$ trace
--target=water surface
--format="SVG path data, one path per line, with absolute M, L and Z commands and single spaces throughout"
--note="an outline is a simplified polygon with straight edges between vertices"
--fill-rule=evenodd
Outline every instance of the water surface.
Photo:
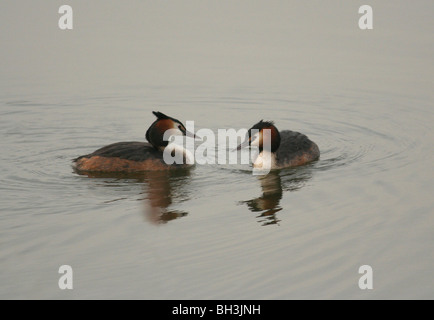
M 5 47 L 0 54 L 0 144 L 0 220 L 0 298 L 83 299 L 112 298 L 169 299 L 386 299 L 434 297 L 433 181 L 433 48 L 432 2 L 398 5 L 374 1 L 374 30 L 362 31 L 357 28 L 358 8 L 352 4 L 293 1 L 204 3 L 200 1 L 144 3 L 135 0 L 129 7 L 114 1 L 74 2 L 74 30 L 64 32 L 57 29 L 58 2 L 3 1 L 0 7 L 0 38 Z M 146 129 L 154 121 L 153 110 L 166 113 L 182 121 L 195 120 L 195 129 L 248 128 L 261 119 L 274 120 L 277 128 L 303 132 L 320 146 L 321 160 L 305 166 L 280 170 L 261 177 L 252 175 L 248 165 L 197 165 L 189 170 L 128 175 L 79 175 L 71 168 L 71 159 L 117 141 L 143 141 Z M 58 268 L 66 263 L 74 270 L 74 290 L 60 290 Z M 358 268 L 367 264 L 374 270 L 374 290 L 360 290 Z

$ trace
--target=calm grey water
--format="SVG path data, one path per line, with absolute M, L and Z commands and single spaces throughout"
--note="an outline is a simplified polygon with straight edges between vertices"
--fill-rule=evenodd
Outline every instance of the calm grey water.
M 309 1 L 159 2 L 74 1 L 74 30 L 62 31 L 57 27 L 59 1 L 2 1 L 0 5 L 0 147 L 0 299 L 79 299 L 116 298 L 160 299 L 361 299 L 434 299 L 433 118 L 433 1 L 391 3 L 371 2 L 374 12 L 374 30 L 361 31 L 358 27 L 358 5 L 352 3 Z M 183 121 L 195 120 L 195 129 L 248 128 L 260 119 L 274 120 L 278 128 L 305 132 L 321 149 L 321 160 L 310 165 L 278 171 L 263 177 L 252 176 L 248 165 L 196 165 L 193 169 L 174 173 L 149 173 L 133 176 L 82 176 L 72 172 L 71 159 L 113 142 L 143 140 L 146 129 L 154 120 L 151 110 L 159 110 Z M 59 290 L 59 267 L 66 264 L 72 266 L 74 290 Z M 360 265 L 372 266 L 374 290 L 362 290 L 358 287 Z

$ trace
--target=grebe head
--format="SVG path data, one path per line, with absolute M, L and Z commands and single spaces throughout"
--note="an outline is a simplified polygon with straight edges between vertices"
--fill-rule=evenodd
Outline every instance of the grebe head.
M 246 139 L 236 148 L 239 150 L 244 147 L 251 146 L 256 146 L 259 148 L 259 152 L 262 152 L 264 148 L 264 135 L 267 131 L 263 130 L 271 130 L 268 131 L 270 135 L 271 145 L 270 152 L 276 152 L 279 147 L 280 143 L 280 135 L 278 129 L 274 125 L 273 121 L 265 121 L 261 120 L 248 130 L 246 135 Z
M 167 130 L 171 130 L 171 135 L 182 135 L 190 137 L 196 138 L 196 135 L 186 130 L 185 126 L 178 120 L 168 116 L 160 112 L 153 111 L 153 114 L 158 118 L 151 125 L 148 129 L 146 133 L 146 139 L 157 149 L 166 147 L 169 142 L 163 139 L 164 135 Z

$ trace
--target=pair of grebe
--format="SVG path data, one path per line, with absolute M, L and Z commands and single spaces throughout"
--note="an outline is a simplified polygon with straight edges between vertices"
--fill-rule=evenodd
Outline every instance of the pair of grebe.
M 195 134 L 188 131 L 181 122 L 160 112 L 152 112 L 157 118 L 148 129 L 146 133 L 147 142 L 120 142 L 108 145 L 97 150 L 90 154 L 81 156 L 73 160 L 75 169 L 79 172 L 136 172 L 152 170 L 166 170 L 182 166 L 188 166 L 185 160 L 184 165 L 176 164 L 166 164 L 163 155 L 164 150 L 168 145 L 168 141 L 163 138 L 166 131 L 171 130 L 170 134 L 187 136 L 195 138 Z M 250 146 L 258 146 L 259 153 L 253 164 L 253 168 L 263 166 L 265 161 L 270 161 L 268 169 L 278 169 L 288 167 L 300 166 L 318 159 L 320 155 L 319 147 L 305 135 L 301 133 L 288 130 L 278 131 L 273 122 L 261 120 L 248 130 L 245 141 L 238 146 L 237 150 Z M 191 156 L 187 149 L 182 149 L 184 160 Z M 264 149 L 264 143 L 268 138 L 270 142 L 270 148 Z M 264 132 L 270 135 L 265 137 Z

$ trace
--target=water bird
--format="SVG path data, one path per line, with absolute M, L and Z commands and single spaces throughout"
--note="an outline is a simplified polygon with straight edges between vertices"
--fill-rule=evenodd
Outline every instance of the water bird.
M 250 128 L 247 133 L 245 140 L 237 147 L 237 151 L 245 147 L 258 147 L 259 153 L 253 162 L 253 167 L 260 169 L 266 168 L 269 169 L 279 169 L 287 167 L 293 167 L 303 165 L 316 160 L 320 158 L 320 152 L 316 143 L 312 141 L 305 135 L 301 133 L 289 130 L 278 131 L 273 121 L 265 121 L 261 120 Z M 270 145 L 265 148 L 264 141 L 269 141 Z
M 170 135 L 181 135 L 196 138 L 195 134 L 188 131 L 182 123 L 178 120 L 162 113 L 153 111 L 153 113 L 157 118 L 150 126 L 146 132 L 146 142 L 131 141 L 114 143 L 103 147 L 89 154 L 81 156 L 73 160 L 74 168 L 77 172 L 136 172 L 152 170 L 167 170 L 175 168 L 188 166 L 193 163 L 194 158 L 191 152 L 182 146 L 171 143 L 164 139 L 166 131 L 170 129 Z M 170 148 L 171 155 L 175 157 L 175 151 L 182 155 L 182 163 L 167 164 L 163 155 L 166 148 Z

